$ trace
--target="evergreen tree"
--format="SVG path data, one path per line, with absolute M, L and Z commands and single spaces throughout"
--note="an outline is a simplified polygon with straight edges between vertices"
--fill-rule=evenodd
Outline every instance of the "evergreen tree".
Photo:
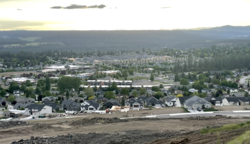
M 176 74 L 174 80 L 175 82 L 180 81 L 180 78 L 178 74 Z
M 230 94 L 230 90 L 228 88 L 227 93 L 228 94 Z
M 50 86 L 51 88 L 50 84 L 50 80 L 48 76 L 46 78 L 45 85 L 45 89 L 46 91 L 50 91 Z
M 245 92 L 244 96 L 247 97 L 249 97 L 249 93 L 247 92 Z
M 69 91 L 67 89 L 66 94 L 67 100 L 69 97 Z
M 125 97 L 123 95 L 121 105 L 124 106 L 125 106 Z
M 154 81 L 154 76 L 151 72 L 150 80 L 153 81 Z

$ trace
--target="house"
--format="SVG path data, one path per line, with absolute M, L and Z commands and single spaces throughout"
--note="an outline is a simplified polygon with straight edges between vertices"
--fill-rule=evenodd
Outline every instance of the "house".
M 15 100 L 17 103 L 28 102 L 32 102 L 30 103 L 35 102 L 35 99 L 33 98 L 28 98 L 21 96 L 18 97 L 17 96 Z
M 102 107 L 107 108 L 112 108 L 114 106 L 121 106 L 116 100 L 112 99 L 111 99 L 102 105 L 104 106 Z
M 57 91 L 50 90 L 50 93 L 53 94 L 59 94 L 61 92 Z
M 213 105 L 218 106 L 222 106 L 222 97 L 216 97 L 208 96 L 210 97 L 206 97 L 205 100 L 206 100 L 212 104 Z
M 212 104 L 204 99 L 197 96 L 194 96 L 190 98 L 185 101 L 184 106 L 186 109 L 191 110 L 200 110 L 210 108 L 212 107 Z
M 183 107 L 186 100 L 192 97 L 185 96 L 183 97 L 178 97 L 176 100 L 175 107 Z
M 169 95 L 169 96 L 164 97 L 165 104 L 170 107 L 176 106 L 175 105 L 177 98 L 174 96 Z
M 95 95 L 99 96 L 97 95 L 103 95 L 104 93 L 104 91 L 100 89 L 98 89 L 95 93 Z
M 57 99 L 57 97 L 49 96 L 42 98 L 42 102 L 55 102 Z
M 47 115 L 52 114 L 52 107 L 50 106 L 44 105 L 30 104 L 32 105 L 28 105 L 25 109 L 30 111 L 30 114 L 36 116 L 43 115 Z
M 18 90 L 13 90 L 13 93 L 15 97 L 17 97 L 25 94 L 23 93 L 25 92 Z
M 210 94 L 212 91 L 209 89 L 202 89 L 201 92 L 204 93 Z
M 152 106 L 156 108 L 160 108 L 165 107 L 165 103 L 164 102 L 159 100 L 154 97 L 150 97 L 146 99 L 145 102 L 145 106 L 149 106 L 147 107 Z
M 61 105 L 60 110 L 74 110 L 75 111 L 80 110 L 81 107 L 80 104 L 74 101 L 70 100 L 64 100 Z
M 101 107 L 102 106 L 98 103 L 94 101 L 87 101 L 89 100 L 85 101 L 82 103 L 81 104 L 81 111 L 89 113 L 91 113 L 95 111 L 100 109 Z
M 225 106 L 229 105 L 233 105 L 237 106 L 241 105 L 245 106 L 243 105 L 249 105 L 250 101 L 250 98 L 248 97 L 226 97 L 222 99 L 222 105 Z
M 100 96 L 96 98 L 93 100 L 99 103 L 105 103 L 109 100 L 108 99 L 102 96 Z
M 143 108 L 144 106 L 143 107 L 143 102 L 135 99 L 133 98 L 126 100 L 125 103 L 126 106 L 130 106 L 131 109 L 138 110 Z
M 192 88 L 188 90 L 190 91 L 188 92 L 194 93 L 199 91 L 193 88 Z
M 144 102 L 145 102 L 145 101 L 148 97 L 143 96 L 139 96 L 138 98 L 137 96 L 137 100 Z
M 234 93 L 239 92 L 238 89 L 230 89 L 230 93 Z
M 26 109 L 25 108 L 29 105 L 33 103 L 30 102 L 19 102 L 14 105 L 14 109 L 18 110 L 22 108 Z
M 183 94 L 184 92 L 180 90 L 175 90 L 175 92 L 173 92 L 177 95 L 178 94 Z
M 52 107 L 52 111 L 54 112 L 59 111 L 60 105 L 58 103 L 48 102 L 43 102 L 44 105 Z
M 77 96 L 73 96 L 75 97 L 71 97 L 68 99 L 73 101 L 82 103 L 84 100 L 84 98 Z

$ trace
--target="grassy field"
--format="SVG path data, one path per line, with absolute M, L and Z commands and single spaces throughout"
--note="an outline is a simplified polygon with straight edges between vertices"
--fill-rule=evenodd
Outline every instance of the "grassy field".
M 222 127 L 214 128 L 206 128 L 201 130 L 201 134 L 213 133 L 217 132 L 226 131 L 239 129 L 250 126 L 250 121 L 246 123 L 234 124 L 223 125 Z
M 227 143 L 228 144 L 245 144 L 250 143 L 250 131 L 246 131 L 246 132 L 235 139 Z

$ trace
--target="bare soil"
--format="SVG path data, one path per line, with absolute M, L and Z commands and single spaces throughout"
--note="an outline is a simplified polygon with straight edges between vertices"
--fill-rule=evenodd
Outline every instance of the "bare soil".
M 20 75 L 26 73 L 30 73 L 37 74 L 37 72 L 35 71 L 19 71 L 15 72 L 8 72 L 0 73 L 0 77 L 4 76 L 5 77 L 10 77 L 12 75 Z
M 246 108 L 249 108 L 250 110 L 250 105 L 246 105 L 248 106 L 215 106 L 214 108 L 219 110 L 220 111 L 228 111 L 241 110 L 246 110 Z
M 47 124 L 42 121 L 38 124 L 44 124 L 45 129 L 41 126 L 37 126 L 37 121 L 33 126 L 31 122 L 29 126 L 19 127 L 15 128 L 0 130 L 0 144 L 9 143 L 14 141 L 25 140 L 29 139 L 33 136 L 34 137 L 39 137 L 38 139 L 42 137 L 57 137 L 58 135 L 63 136 L 70 134 L 70 135 L 77 134 L 83 134 L 76 137 L 75 142 L 82 140 L 82 137 L 88 140 L 88 141 L 95 140 L 98 138 L 96 142 L 111 143 L 118 143 L 124 140 L 127 144 L 134 143 L 148 143 L 159 139 L 179 137 L 181 134 L 193 132 L 198 131 L 203 128 L 210 127 L 214 127 L 221 126 L 225 124 L 234 123 L 240 123 L 245 122 L 250 120 L 247 118 L 237 118 L 215 117 L 211 117 L 207 118 L 197 118 L 175 119 L 137 119 L 120 122 L 121 121 L 111 120 L 104 118 L 99 119 L 103 122 L 92 123 L 91 120 L 73 119 L 68 120 L 67 123 L 55 121 L 54 123 Z M 78 123 L 83 121 L 88 123 L 83 125 Z M 57 139 L 50 138 L 55 144 Z M 110 123 L 105 122 L 107 119 Z M 60 139 L 64 139 L 63 137 L 59 137 Z M 192 136 L 191 133 L 189 138 Z

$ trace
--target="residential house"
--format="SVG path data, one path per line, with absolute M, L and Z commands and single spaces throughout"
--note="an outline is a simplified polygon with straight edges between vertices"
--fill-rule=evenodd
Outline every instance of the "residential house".
M 184 106 L 186 109 L 191 110 L 200 110 L 210 108 L 212 107 L 212 104 L 204 99 L 197 96 L 194 96 L 190 98 L 185 101 Z
M 30 114 L 36 116 L 43 115 L 47 115 L 52 114 L 52 107 L 50 106 L 45 105 L 31 104 L 32 105 L 28 105 L 25 109 L 30 111 Z
M 205 100 L 209 102 L 213 105 L 218 106 L 222 106 L 222 97 L 216 97 L 208 96 L 210 97 L 206 97 Z
M 33 103 L 30 102 L 19 102 L 14 105 L 14 109 L 18 110 L 22 108 L 26 109 L 25 108 L 29 105 Z
M 121 106 L 116 100 L 112 99 L 111 99 L 102 105 L 104 106 L 102 107 L 107 108 L 112 108 L 114 106 Z
M 188 90 L 190 91 L 188 92 L 194 93 L 199 91 L 193 88 L 192 88 Z
M 229 105 L 233 105 L 237 106 L 241 105 L 245 106 L 243 105 L 249 105 L 250 99 L 249 97 L 226 97 L 222 99 L 222 105 L 225 106 Z
M 150 97 L 146 99 L 145 102 L 145 106 L 151 107 L 150 106 L 157 108 L 160 108 L 165 107 L 165 103 L 164 102 L 159 100 L 154 97 Z
M 180 90 L 175 90 L 175 92 L 174 92 L 176 95 L 181 94 L 185 93 L 184 92 Z
M 82 103 L 84 100 L 84 98 L 80 97 L 76 95 L 77 96 L 69 97 L 70 98 L 68 99 L 73 101 Z
M 183 107 L 186 100 L 192 97 L 185 96 L 183 97 L 178 97 L 176 100 L 175 107 Z
M 177 98 L 174 96 L 169 95 L 169 96 L 164 97 L 165 104 L 170 107 L 176 106 L 175 105 Z
M 91 101 L 87 100 L 82 103 L 81 104 L 81 111 L 89 113 L 91 113 L 95 111 L 100 109 L 101 107 L 102 106 L 98 103 L 94 101 L 89 100 Z
M 126 100 L 125 103 L 126 106 L 130 106 L 131 109 L 136 110 L 142 109 L 144 106 L 143 105 L 143 101 L 137 100 L 133 98 Z
M 48 102 L 43 102 L 44 105 L 49 106 L 51 107 L 53 112 L 59 111 L 60 105 L 58 103 Z
M 13 93 L 15 97 L 17 97 L 25 94 L 23 93 L 25 92 L 18 90 L 13 90 Z
M 60 110 L 69 110 L 67 111 L 74 110 L 75 111 L 80 110 L 81 107 L 80 104 L 72 100 L 64 100 L 61 105 Z
M 42 98 L 42 102 L 55 102 L 57 99 L 57 97 L 49 96 Z

